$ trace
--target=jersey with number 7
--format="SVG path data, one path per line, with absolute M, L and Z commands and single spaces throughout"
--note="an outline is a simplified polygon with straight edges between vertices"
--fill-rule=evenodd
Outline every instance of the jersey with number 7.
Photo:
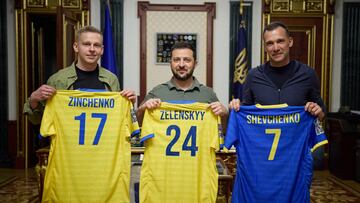
M 196 202 L 203 203 L 216 201 L 218 181 L 218 175 L 216 167 L 216 161 L 215 150 L 219 149 L 221 134 L 219 130 L 220 118 L 214 115 L 208 105 L 203 103 L 179 104 L 174 104 L 163 102 L 159 108 L 145 112 L 141 134 L 142 141 L 145 143 L 145 150 L 140 179 L 140 202 L 144 203 L 175 202 Z
M 321 127 L 315 118 L 305 111 L 303 106 L 292 106 L 284 107 L 280 105 L 266 106 L 259 106 L 242 106 L 238 112 L 231 111 L 225 141 L 225 147 L 230 148 L 233 144 L 236 148 L 237 156 L 237 170 L 232 197 L 232 203 L 245 202 L 254 202 L 299 203 L 310 202 L 310 189 L 312 174 L 312 157 L 311 152 L 319 146 L 328 143 Z
M 42 136 L 51 136 L 51 143 L 49 161 L 45 177 L 44 190 L 42 202 L 92 202 L 96 203 L 101 202 L 130 202 L 129 191 L 130 177 L 131 149 L 129 138 L 132 133 L 138 132 L 138 126 L 136 118 L 132 112 L 132 105 L 129 100 L 121 96 L 119 92 L 86 92 L 74 90 L 58 90 L 56 94 L 49 100 L 47 101 L 40 129 Z

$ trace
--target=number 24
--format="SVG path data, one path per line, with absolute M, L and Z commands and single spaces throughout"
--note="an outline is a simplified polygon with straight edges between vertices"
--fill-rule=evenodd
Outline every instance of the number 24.
M 185 151 L 191 151 L 191 156 L 195 156 L 196 155 L 196 151 L 198 151 L 198 147 L 196 145 L 196 133 L 197 129 L 196 126 L 191 126 L 182 146 L 182 150 Z M 166 136 L 171 136 L 171 132 L 174 131 L 175 131 L 175 135 L 166 148 L 166 155 L 169 156 L 179 156 L 180 154 L 180 152 L 172 151 L 172 148 L 179 138 L 181 133 L 179 126 L 175 125 L 171 125 L 167 128 L 166 132 Z M 190 146 L 189 147 L 190 138 L 191 140 Z

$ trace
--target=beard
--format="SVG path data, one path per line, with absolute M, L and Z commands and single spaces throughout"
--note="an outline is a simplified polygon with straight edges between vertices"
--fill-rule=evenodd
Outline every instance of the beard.
M 194 67 L 192 70 L 184 75 L 181 75 L 177 73 L 177 72 L 172 69 L 171 70 L 173 74 L 174 78 L 175 78 L 181 81 L 185 81 L 191 78 L 192 78 L 194 70 Z

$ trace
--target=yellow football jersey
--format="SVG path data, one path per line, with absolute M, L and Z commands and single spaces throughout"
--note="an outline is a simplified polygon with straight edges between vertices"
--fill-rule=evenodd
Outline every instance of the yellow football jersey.
M 145 149 L 140 178 L 140 202 L 145 203 L 163 203 L 167 202 L 178 203 L 203 203 L 216 201 L 218 182 L 218 174 L 216 166 L 216 158 L 215 151 L 219 149 L 220 141 L 222 139 L 221 130 L 219 130 L 220 122 L 220 117 L 214 115 L 208 105 L 203 103 L 179 104 L 174 104 L 163 102 L 159 108 L 145 112 L 141 134 L 141 141 L 145 143 Z
M 137 121 L 130 101 L 124 98 L 117 92 L 86 92 L 74 90 L 58 90 L 56 94 L 49 100 L 47 101 L 42 120 L 40 132 L 42 136 L 51 136 L 51 142 L 49 160 L 45 177 L 44 189 L 42 202 L 97 202 L 130 202 L 129 191 L 130 178 L 131 150 L 129 139 L 131 135 L 139 132 Z

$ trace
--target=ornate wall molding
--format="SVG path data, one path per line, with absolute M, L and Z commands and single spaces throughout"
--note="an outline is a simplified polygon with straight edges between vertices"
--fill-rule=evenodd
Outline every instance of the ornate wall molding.
M 67 9 L 78 10 L 76 9 L 85 10 L 89 10 L 90 8 L 90 0 L 15 0 L 15 8 L 20 9 L 47 9 L 56 9 L 57 5 Z
M 140 19 L 140 96 L 139 100 L 142 101 L 145 96 L 147 92 L 147 68 L 146 64 L 147 54 L 146 48 L 147 50 L 147 11 L 155 11 L 160 12 L 164 11 L 187 12 L 206 12 L 207 16 L 206 25 L 207 23 L 206 50 L 206 85 L 211 87 L 213 83 L 213 26 L 213 20 L 216 14 L 216 3 L 205 3 L 202 5 L 194 5 L 172 4 L 151 4 L 148 2 L 138 2 L 138 16 Z
M 277 14 L 284 13 L 288 14 L 305 13 L 317 13 L 321 14 L 328 13 L 333 13 L 335 4 L 335 0 L 263 0 L 263 7 L 264 13 L 272 13 L 274 14 L 279 13 Z

